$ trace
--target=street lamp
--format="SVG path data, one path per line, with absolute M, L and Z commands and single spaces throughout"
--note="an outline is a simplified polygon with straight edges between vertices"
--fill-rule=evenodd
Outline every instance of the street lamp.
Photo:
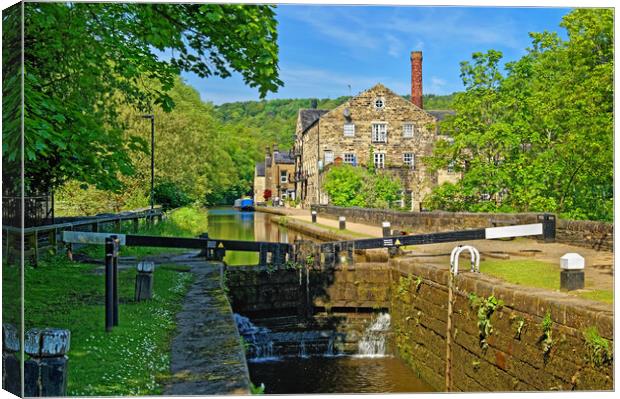
M 147 114 L 142 116 L 142 118 L 149 119 L 151 120 L 151 181 L 150 200 L 151 218 L 154 210 L 154 162 L 155 140 L 155 131 L 154 114 Z

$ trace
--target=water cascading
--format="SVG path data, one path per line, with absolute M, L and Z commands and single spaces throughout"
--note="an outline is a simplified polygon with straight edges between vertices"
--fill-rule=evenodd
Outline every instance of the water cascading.
M 389 330 L 390 326 L 390 315 L 387 313 L 381 313 L 366 330 L 362 338 L 358 343 L 358 352 L 357 356 L 364 357 L 384 357 L 386 354 L 386 334 Z
M 268 328 L 255 326 L 248 318 L 235 313 L 233 316 L 240 334 L 250 346 L 248 354 L 252 357 L 248 360 L 255 361 L 262 361 L 275 360 L 278 358 L 274 352 L 274 344 L 270 336 L 271 331 Z

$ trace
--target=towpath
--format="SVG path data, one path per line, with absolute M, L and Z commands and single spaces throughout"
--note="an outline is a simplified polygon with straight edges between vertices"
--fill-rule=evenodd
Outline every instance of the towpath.
M 175 262 L 181 265 L 190 266 L 195 279 L 185 298 L 182 310 L 177 315 L 177 328 L 172 342 L 171 365 L 172 378 L 166 385 L 163 395 L 218 395 L 231 394 L 242 395 L 249 394 L 250 381 L 243 346 L 233 318 L 232 310 L 222 286 L 223 263 L 186 259 Z

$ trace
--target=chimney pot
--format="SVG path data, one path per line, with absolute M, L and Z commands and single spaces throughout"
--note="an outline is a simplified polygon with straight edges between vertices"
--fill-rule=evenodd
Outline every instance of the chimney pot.
M 417 106 L 423 109 L 422 85 L 422 59 L 423 59 L 421 51 L 412 51 L 411 54 L 411 102 Z

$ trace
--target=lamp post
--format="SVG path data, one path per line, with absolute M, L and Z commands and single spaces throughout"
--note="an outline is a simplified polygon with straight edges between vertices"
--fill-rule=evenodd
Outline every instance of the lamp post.
M 153 214 L 154 208 L 154 162 L 155 140 L 155 131 L 154 114 L 147 114 L 142 116 L 142 118 L 149 119 L 151 120 L 151 180 L 150 199 L 151 219 Z

